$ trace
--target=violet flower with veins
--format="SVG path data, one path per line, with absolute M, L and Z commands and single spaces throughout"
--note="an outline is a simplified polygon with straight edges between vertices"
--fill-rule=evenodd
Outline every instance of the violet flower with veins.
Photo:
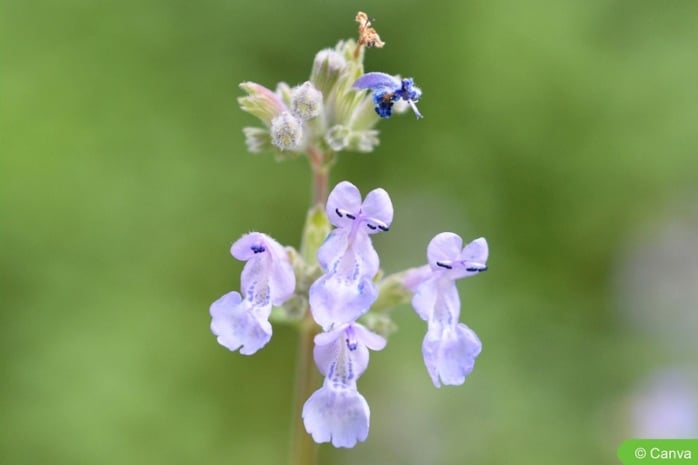
M 422 274 L 424 279 L 417 287 L 411 303 L 418 315 L 428 323 L 428 330 L 423 342 L 422 349 L 425 365 L 434 385 L 439 388 L 441 383 L 449 385 L 461 385 L 473 368 L 475 360 L 481 350 L 481 344 L 475 333 L 463 323 L 459 323 L 460 307 L 460 297 L 454 280 L 474 275 L 487 270 L 488 247 L 485 238 L 476 239 L 462 248 L 462 239 L 458 235 L 451 233 L 441 233 L 434 237 L 428 246 L 427 253 L 431 274 Z
M 241 287 L 244 298 L 237 292 L 230 292 L 213 303 L 210 308 L 211 320 L 211 329 L 220 344 L 232 351 L 240 350 L 240 354 L 251 355 L 266 345 L 271 338 L 272 328 L 268 320 L 272 309 L 272 305 L 281 305 L 293 294 L 295 287 L 295 276 L 286 252 L 280 244 L 265 234 L 253 232 L 245 235 L 232 245 L 231 254 L 237 259 L 246 262 L 241 275 Z
M 368 434 L 370 418 L 370 410 L 365 398 L 357 391 L 356 382 L 366 369 L 369 361 L 369 350 L 382 350 L 386 344 L 386 340 L 357 323 L 349 323 L 332 331 L 318 334 L 315 338 L 314 358 L 319 371 L 326 377 L 322 387 L 313 393 L 304 405 L 302 415 L 305 427 L 317 443 L 330 442 L 336 447 L 353 447 L 357 441 L 364 441 Z
M 318 250 L 318 260 L 325 274 L 312 285 L 309 292 L 309 300 L 312 314 L 315 321 L 326 330 L 355 320 L 367 311 L 378 295 L 373 279 L 379 268 L 379 259 L 369 236 L 384 231 L 388 231 L 393 218 L 393 207 L 387 192 L 382 189 L 375 189 L 368 194 L 363 202 L 359 190 L 351 183 L 344 181 L 336 186 L 329 195 L 326 210 L 330 222 L 336 227 L 330 234 Z

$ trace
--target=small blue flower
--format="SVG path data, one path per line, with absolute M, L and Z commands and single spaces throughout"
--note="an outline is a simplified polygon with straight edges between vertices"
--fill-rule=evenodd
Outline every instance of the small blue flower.
M 467 375 L 472 371 L 475 359 L 481 351 L 481 343 L 473 331 L 465 325 L 459 322 L 460 308 L 460 298 L 454 280 L 480 273 L 487 270 L 488 247 L 485 238 L 476 239 L 463 248 L 462 238 L 452 233 L 441 233 L 434 237 L 428 246 L 427 253 L 431 273 L 425 273 L 425 268 L 419 268 L 413 275 L 422 280 L 420 284 L 410 283 L 416 289 L 412 300 L 412 304 L 419 316 L 428 322 L 428 329 L 422 348 L 425 364 L 435 386 L 439 387 L 441 383 L 449 385 L 458 385 L 463 383 Z
M 417 118 L 422 118 L 422 114 L 417 109 L 416 103 L 421 96 L 421 90 L 415 86 L 412 78 L 399 79 L 396 77 L 380 72 L 371 72 L 363 75 L 355 81 L 353 87 L 356 89 L 369 89 L 373 90 L 373 100 L 376 106 L 374 111 L 382 118 L 389 118 L 392 113 L 393 105 L 400 100 L 404 100 L 413 110 Z
M 313 393 L 304 405 L 302 415 L 305 427 L 316 443 L 332 442 L 334 447 L 353 447 L 357 441 L 364 441 L 368 435 L 370 412 L 369 407 L 364 397 L 357 390 L 356 382 L 366 369 L 369 361 L 369 350 L 382 350 L 386 343 L 385 339 L 355 322 L 338 328 L 332 331 L 319 334 L 315 337 L 314 359 L 319 370 L 326 377 L 322 387 Z
M 295 276 L 287 254 L 283 247 L 273 239 L 265 234 L 253 232 L 245 235 L 232 245 L 231 254 L 237 259 L 246 262 L 241 275 L 242 296 L 237 292 L 230 292 L 213 303 L 210 308 L 211 320 L 211 330 L 220 344 L 232 351 L 240 350 L 240 354 L 251 355 L 267 344 L 271 337 L 272 329 L 268 320 L 273 305 L 281 305 L 293 294 L 295 287 Z
M 368 194 L 363 202 L 359 190 L 351 183 L 345 181 L 338 184 L 329 195 L 326 207 L 326 212 L 331 223 L 336 227 L 318 250 L 318 262 L 326 273 L 311 286 L 309 293 L 309 301 L 312 314 L 316 322 L 326 330 L 353 321 L 366 312 L 377 297 L 377 289 L 372 280 L 379 268 L 379 259 L 370 239 L 370 235 L 388 230 L 393 218 L 393 207 L 387 192 L 382 189 L 375 189 Z

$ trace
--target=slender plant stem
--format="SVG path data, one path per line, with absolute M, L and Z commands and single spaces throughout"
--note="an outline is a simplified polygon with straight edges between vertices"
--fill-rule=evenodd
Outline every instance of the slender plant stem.
M 309 147 L 308 154 L 313 176 L 312 191 L 312 201 L 311 206 L 315 206 L 319 204 L 324 204 L 327 199 L 329 186 L 329 169 L 326 165 L 325 158 L 322 153 L 313 147 Z
M 317 465 L 318 445 L 313 441 L 311 436 L 306 432 L 301 418 L 303 405 L 307 399 L 317 387 L 318 375 L 313 363 L 313 339 L 316 333 L 315 325 L 308 311 L 304 320 L 300 327 L 299 342 L 297 358 L 294 399 L 294 409 L 292 423 L 292 437 L 290 465 Z
M 305 430 L 301 417 L 304 403 L 317 387 L 319 383 L 319 375 L 314 366 L 313 357 L 314 338 L 318 330 L 308 307 L 302 322 L 299 326 L 299 342 L 297 354 L 294 394 L 294 406 L 293 410 L 290 465 L 317 465 L 318 446 Z M 308 150 L 308 156 L 313 174 L 311 207 L 320 204 L 324 205 L 327 199 L 329 186 L 329 170 L 322 153 L 311 146 Z

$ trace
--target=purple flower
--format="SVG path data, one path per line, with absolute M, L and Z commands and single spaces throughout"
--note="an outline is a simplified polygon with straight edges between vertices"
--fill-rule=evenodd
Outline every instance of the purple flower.
M 379 259 L 369 235 L 388 230 L 393 218 L 393 207 L 387 192 L 382 189 L 375 189 L 368 194 L 363 202 L 359 190 L 351 183 L 345 181 L 338 184 L 330 194 L 327 202 L 326 211 L 330 221 L 336 228 L 331 232 L 318 251 L 318 260 L 325 274 L 312 285 L 309 292 L 309 298 L 312 314 L 316 322 L 326 330 L 353 321 L 366 312 L 377 297 L 377 289 L 372 280 L 379 268 Z
M 431 274 L 417 273 L 422 281 L 417 287 L 411 303 L 419 316 L 428 322 L 428 329 L 422 348 L 425 364 L 435 386 L 439 387 L 441 383 L 449 385 L 462 384 L 468 374 L 472 371 L 475 359 L 481 351 L 481 343 L 473 331 L 465 325 L 459 322 L 460 308 L 460 299 L 454 280 L 477 274 L 487 269 L 488 246 L 484 238 L 477 239 L 462 248 L 462 240 L 458 235 L 451 233 L 441 233 L 434 237 L 428 246 L 427 253 Z
M 363 75 L 356 80 L 353 87 L 357 89 L 369 89 L 373 90 L 373 100 L 376 105 L 375 110 L 378 115 L 382 118 L 388 118 L 391 116 L 394 103 L 402 99 L 408 103 L 418 119 L 423 117 L 416 107 L 416 103 L 421 96 L 421 90 L 415 86 L 412 78 L 399 79 L 396 77 L 380 72 L 371 72 Z
M 368 435 L 370 412 L 366 399 L 357 391 L 356 381 L 367 368 L 369 357 L 368 349 L 375 350 L 382 350 L 386 343 L 385 339 L 356 323 L 340 326 L 334 331 L 318 334 L 315 338 L 314 358 L 319 370 L 326 377 L 322 387 L 313 393 L 304 406 L 302 414 L 306 429 L 316 443 L 331 442 L 336 447 L 353 447 L 357 441 L 364 441 Z
M 239 260 L 246 262 L 241 275 L 242 296 L 237 292 L 230 292 L 213 303 L 210 308 L 211 320 L 211 330 L 220 344 L 232 351 L 240 349 L 240 354 L 251 355 L 267 344 L 271 337 L 272 329 L 268 319 L 273 305 L 281 305 L 293 294 L 295 287 L 295 277 L 286 252 L 280 244 L 265 234 L 253 232 L 245 235 L 232 245 L 231 254 Z

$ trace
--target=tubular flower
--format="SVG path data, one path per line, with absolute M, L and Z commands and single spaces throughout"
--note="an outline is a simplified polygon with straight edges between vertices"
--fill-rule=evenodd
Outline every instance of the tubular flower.
M 220 344 L 232 351 L 240 350 L 240 354 L 251 355 L 268 343 L 271 337 L 272 329 L 268 320 L 273 305 L 281 305 L 293 294 L 295 286 L 295 277 L 286 252 L 280 244 L 265 234 L 254 232 L 245 235 L 232 245 L 231 254 L 237 259 L 246 262 L 241 275 L 242 296 L 237 292 L 230 292 L 213 303 L 210 308 L 211 320 L 211 330 Z
M 305 427 L 317 443 L 330 442 L 336 447 L 353 447 L 357 441 L 364 441 L 368 435 L 370 412 L 367 402 L 357 389 L 356 382 L 366 369 L 369 361 L 369 350 L 382 350 L 386 343 L 385 339 L 356 323 L 351 323 L 340 327 L 332 331 L 319 334 L 315 337 L 314 359 L 319 370 L 326 377 L 322 387 L 313 393 L 304 405 L 302 414 Z
M 318 261 L 325 273 L 309 289 L 309 300 L 313 317 L 324 330 L 353 321 L 366 312 L 377 297 L 377 290 L 373 280 L 379 268 L 379 259 L 370 239 L 370 235 L 389 230 L 393 215 L 393 207 L 387 192 L 382 189 L 375 189 L 368 194 L 363 202 L 359 190 L 351 183 L 345 181 L 338 184 L 330 194 L 327 202 L 326 211 L 331 223 L 336 227 L 318 250 Z
M 487 270 L 488 247 L 485 238 L 477 239 L 462 248 L 462 240 L 458 235 L 451 233 L 441 233 L 434 237 L 428 246 L 427 253 L 431 274 L 422 274 L 423 281 L 417 287 L 411 303 L 419 316 L 429 324 L 422 348 L 425 365 L 434 385 L 439 388 L 441 384 L 458 385 L 463 383 L 466 376 L 473 370 L 475 359 L 481 351 L 481 344 L 475 333 L 463 323 L 459 323 L 460 307 L 460 300 L 455 280 L 480 273 Z

